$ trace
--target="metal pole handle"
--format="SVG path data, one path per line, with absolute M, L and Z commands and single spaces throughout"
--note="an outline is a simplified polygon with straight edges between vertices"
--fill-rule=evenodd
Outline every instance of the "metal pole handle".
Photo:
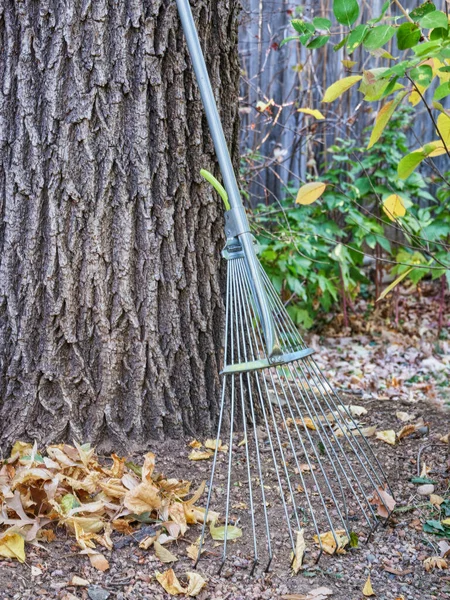
M 243 205 L 235 175 L 210 81 L 189 2 L 189 0 L 176 0 L 178 11 L 185 35 L 213 141 L 231 208 L 226 214 L 226 223 L 232 223 L 232 235 L 239 238 L 245 256 L 250 278 L 252 282 L 265 337 L 268 358 L 280 354 L 279 346 L 272 318 L 260 273 L 260 266 L 255 253 L 247 217 Z

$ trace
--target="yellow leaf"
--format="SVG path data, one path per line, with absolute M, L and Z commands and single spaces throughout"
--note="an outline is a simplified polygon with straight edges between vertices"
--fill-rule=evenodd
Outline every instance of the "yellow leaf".
M 296 547 L 296 551 L 294 560 L 292 564 L 292 569 L 296 575 L 300 569 L 302 565 L 305 552 L 306 548 L 304 537 L 304 530 L 302 529 L 297 532 Z
M 219 541 L 224 541 L 225 537 L 225 532 L 226 534 L 227 540 L 233 540 L 242 537 L 242 530 L 236 526 L 229 525 L 227 526 L 215 527 L 215 523 L 210 523 L 210 530 L 211 536 L 214 540 Z
M 376 432 L 375 437 L 380 440 L 385 442 L 391 445 L 395 445 L 396 441 L 396 435 L 394 430 L 383 430 L 385 431 L 380 431 Z
M 423 155 L 423 158 L 440 156 L 446 153 L 446 150 L 443 144 L 441 139 L 437 139 L 439 140 L 434 140 L 426 144 L 422 147 L 416 150 L 415 150 L 413 154 L 420 153 Z
M 145 512 L 151 512 L 161 507 L 161 500 L 158 488 L 148 482 L 143 482 L 127 492 L 124 498 L 124 506 L 134 513 L 137 514 L 141 514 Z
M 24 547 L 25 541 L 23 537 L 17 533 L 7 533 L 0 538 L 0 556 L 8 558 L 16 558 L 19 562 L 23 563 L 25 560 L 25 552 Z
M 13 456 L 18 455 L 18 457 L 26 456 L 30 456 L 33 449 L 33 445 L 32 444 L 20 441 L 16 441 L 13 446 L 11 450 L 10 457 L 15 457 Z
M 218 441 L 214 439 L 207 439 L 204 444 L 205 448 L 212 450 L 215 450 L 217 445 L 218 452 L 219 451 L 225 452 L 228 450 L 228 446 L 224 445 L 222 445 L 222 440 L 219 439 Z
M 186 574 L 188 578 L 188 587 L 186 592 L 189 596 L 193 597 L 197 596 L 200 592 L 207 584 L 206 580 L 199 574 L 195 572 L 187 572 Z
M 444 498 L 436 494 L 430 494 L 430 503 L 435 506 L 439 506 L 444 502 Z M 449 519 L 449 523 L 450 525 L 450 521 Z
M 202 446 L 201 442 L 195 439 L 188 444 L 191 448 L 198 449 L 202 447 Z
M 396 414 L 396 416 L 400 421 L 405 422 L 413 420 L 415 417 L 415 415 L 402 411 L 397 411 Z
M 189 454 L 188 459 L 193 461 L 206 460 L 210 459 L 213 455 L 211 452 L 195 450 L 195 449 Z
M 349 69 L 350 69 L 358 63 L 355 61 L 347 60 L 343 59 L 345 60 L 341 60 L 342 65 L 346 68 Z
M 199 552 L 199 543 L 195 543 L 190 545 L 186 548 L 186 553 L 194 562 L 195 563 L 197 561 Z M 203 549 L 202 547 L 202 554 L 205 550 L 204 547 Z
M 332 102 L 338 98 L 355 84 L 362 79 L 362 76 L 349 76 L 338 81 L 332 84 L 326 91 L 322 101 L 327 103 Z
M 442 524 L 450 526 L 450 518 L 447 518 L 441 521 Z
M 331 555 L 335 553 L 341 554 L 345 554 L 345 550 L 344 548 L 348 545 L 349 541 L 348 537 L 346 535 L 344 530 L 336 530 L 333 535 L 333 531 L 327 531 L 326 533 L 320 534 L 320 540 L 322 547 L 323 551 Z M 320 546 L 318 535 L 314 535 L 314 541 Z
M 244 438 L 238 443 L 238 447 L 241 447 L 246 445 L 247 443 L 247 439 L 246 437 Z
M 301 108 L 297 111 L 307 115 L 312 116 L 318 120 L 324 120 L 325 118 L 323 114 L 318 110 L 316 109 L 305 108 Z
M 144 464 L 142 468 L 142 481 L 151 481 L 151 477 L 154 470 L 155 462 L 155 456 L 151 451 L 144 456 Z
M 161 562 L 166 563 L 176 562 L 179 559 L 167 549 L 161 545 L 158 541 L 154 541 L 155 554 L 156 556 Z
M 377 302 L 381 300 L 401 282 L 413 269 L 414 268 L 409 268 L 397 278 L 388 286 L 382 292 L 377 300 Z
M 311 182 L 304 185 L 299 189 L 296 200 L 297 204 L 305 205 L 309 205 L 318 199 L 323 193 L 327 187 L 325 183 L 320 182 Z
M 437 119 L 437 126 L 440 133 L 445 143 L 448 147 L 450 143 L 450 117 L 444 113 L 440 113 Z
M 395 221 L 398 217 L 404 217 L 406 213 L 406 210 L 401 197 L 397 194 L 392 194 L 383 201 L 382 209 L 391 221 Z
M 427 88 L 427 86 L 425 86 L 415 83 L 417 90 L 413 90 L 410 94 L 408 98 L 409 103 L 414 107 L 415 106 L 422 100 L 422 97 Z
M 363 595 L 367 597 L 374 596 L 375 594 L 372 587 L 370 576 L 370 573 L 364 586 L 362 591 Z
M 70 581 L 70 585 L 73 586 L 82 587 L 86 587 L 90 585 L 89 581 L 76 575 L 74 575 Z
M 156 571 L 155 574 L 156 579 L 165 590 L 167 592 L 172 595 L 186 594 L 187 589 L 183 587 L 174 573 L 173 569 L 169 569 L 163 573 Z
M 404 96 L 405 96 L 406 92 L 400 92 L 396 97 L 396 98 L 386 103 L 380 110 L 377 115 L 367 148 L 370 149 L 378 140 L 381 136 L 392 115 L 397 107 L 400 103 Z

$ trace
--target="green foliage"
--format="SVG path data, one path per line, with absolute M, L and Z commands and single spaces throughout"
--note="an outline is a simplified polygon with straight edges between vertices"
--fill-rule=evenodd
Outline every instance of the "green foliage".
M 395 276 L 417 283 L 425 276 L 431 274 L 434 279 L 447 271 L 439 268 L 430 255 L 448 262 L 444 246 L 450 239 L 450 190 L 445 184 L 439 189 L 437 201 L 427 190 L 428 182 L 416 172 L 404 180 L 397 177 L 397 166 L 407 147 L 406 131 L 411 125 L 413 109 L 404 107 L 394 114 L 382 137 L 368 152 L 363 147 L 355 148 L 354 140 L 340 140 L 328 150 L 330 155 L 324 180 L 327 185 L 321 199 L 312 204 L 299 206 L 296 202 L 298 186 L 289 186 L 280 211 L 274 206 L 261 206 L 254 212 L 253 219 L 261 249 L 260 258 L 275 286 L 281 294 L 294 321 L 305 328 L 311 327 L 318 312 L 329 312 L 337 308 L 344 294 L 353 298 L 366 289 L 369 282 L 363 263 L 364 254 L 370 253 L 378 246 L 390 261 L 397 262 L 392 271 Z M 382 202 L 392 194 L 400 195 L 409 212 L 402 220 L 405 226 L 404 243 L 393 246 L 385 234 L 389 220 L 382 210 Z M 431 208 L 418 207 L 415 202 L 418 197 L 429 203 Z

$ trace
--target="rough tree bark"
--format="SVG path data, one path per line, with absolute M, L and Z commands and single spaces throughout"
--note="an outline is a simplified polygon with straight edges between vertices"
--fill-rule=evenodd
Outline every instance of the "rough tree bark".
M 74 439 L 99 443 L 104 448 L 144 448 L 150 439 L 209 431 L 217 412 L 223 305 L 221 291 L 222 207 L 198 174 L 201 167 L 215 170 L 215 157 L 173 0 L 0 0 L 0 164 L 0 442 L 4 447 L 18 438 L 37 439 L 40 443 Z M 225 129 L 234 157 L 238 156 L 237 94 L 239 73 L 236 22 L 237 0 L 192 0 Z

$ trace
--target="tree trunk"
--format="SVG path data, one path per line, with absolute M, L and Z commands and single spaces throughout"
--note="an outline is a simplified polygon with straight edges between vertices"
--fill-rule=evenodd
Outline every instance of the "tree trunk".
M 209 432 L 216 418 L 219 398 L 223 308 L 220 252 L 223 245 L 222 206 L 198 173 L 202 167 L 215 171 L 215 155 L 173 0 L 0 0 L 1 78 L 0 155 L 0 442 L 5 446 L 17 439 L 37 439 L 40 444 L 62 440 L 91 441 L 106 449 L 136 449 L 145 447 L 149 439 Z M 239 72 L 236 48 L 236 0 L 191 0 L 229 144 L 236 159 L 238 155 L 237 95 Z

